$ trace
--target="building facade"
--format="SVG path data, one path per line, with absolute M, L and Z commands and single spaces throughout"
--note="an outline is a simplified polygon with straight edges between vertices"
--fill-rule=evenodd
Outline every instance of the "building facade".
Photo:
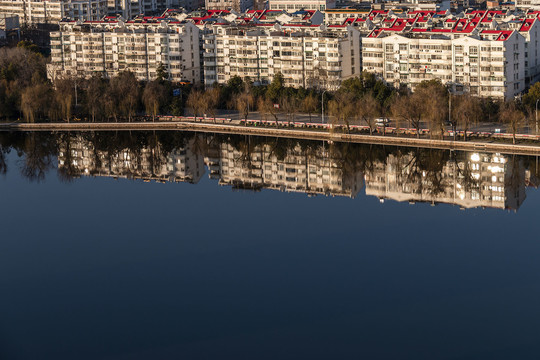
M 254 8 L 254 0 L 205 0 L 205 8 L 208 10 L 215 10 L 232 9 L 238 12 L 244 12 L 248 10 Z
M 406 85 L 413 90 L 423 80 L 438 79 L 444 84 L 451 84 L 455 92 L 466 92 L 478 96 L 510 99 L 525 90 L 525 38 L 516 31 L 482 31 L 482 36 L 467 36 L 456 38 L 442 35 L 430 36 L 406 36 L 395 34 L 387 36 L 371 36 L 363 39 L 363 70 L 373 72 L 395 86 Z
M 317 10 L 322 11 L 336 7 L 336 0 L 306 0 L 302 1 L 294 0 L 269 0 L 269 10 L 283 10 L 287 11 L 292 12 L 300 10 Z
M 199 34 L 199 29 L 192 24 L 152 23 L 125 23 L 121 21 L 103 22 L 98 23 L 66 22 L 60 23 L 60 31 L 51 33 L 51 62 L 48 66 L 48 76 L 52 79 L 63 76 L 91 77 L 96 73 L 110 78 L 121 71 L 132 71 L 139 80 L 146 81 L 155 79 L 157 68 L 162 64 L 168 73 L 171 81 L 175 82 L 188 81 L 194 83 L 200 83 Z
M 204 38 L 204 67 L 205 85 L 209 86 L 215 83 L 226 83 L 233 75 L 263 84 L 271 83 L 276 74 L 281 73 L 287 86 L 300 87 L 315 87 L 327 89 L 337 89 L 343 79 L 360 74 L 361 64 L 361 41 L 360 32 L 350 27 L 344 31 L 327 31 L 317 27 L 299 27 L 289 31 L 274 27 L 269 29 L 261 27 L 254 29 L 224 27 L 216 29 Z
M 81 0 L 39 1 L 9 0 L 0 0 L 0 14 L 13 15 L 17 15 L 21 24 L 29 25 L 40 24 L 55 24 L 65 18 L 69 18 L 74 20 L 93 21 L 99 20 L 107 14 L 107 0 Z

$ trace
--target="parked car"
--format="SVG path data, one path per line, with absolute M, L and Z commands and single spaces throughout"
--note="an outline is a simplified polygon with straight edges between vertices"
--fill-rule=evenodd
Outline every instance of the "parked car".
M 377 118 L 375 122 L 377 126 L 389 126 L 389 124 L 390 120 L 387 118 Z

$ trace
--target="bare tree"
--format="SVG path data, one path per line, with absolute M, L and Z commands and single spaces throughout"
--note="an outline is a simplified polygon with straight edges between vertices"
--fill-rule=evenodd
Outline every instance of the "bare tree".
M 523 124 L 525 118 L 524 114 L 521 110 L 517 108 L 515 102 L 511 101 L 505 103 L 502 107 L 500 111 L 500 117 L 501 121 L 507 125 L 512 132 L 513 138 L 513 144 L 517 143 L 516 142 L 516 135 L 519 130 Z
M 357 109 L 356 116 L 364 122 L 369 127 L 370 135 L 372 135 L 373 131 L 376 127 L 376 120 L 381 113 L 381 107 L 379 102 L 375 98 L 372 93 L 367 93 L 358 101 L 356 107 Z
M 468 140 L 467 139 L 467 133 L 472 126 L 472 125 L 476 123 L 481 112 L 480 104 L 477 98 L 470 96 L 464 95 L 459 96 L 454 96 L 454 106 L 452 110 L 452 123 L 456 129 L 458 127 L 464 131 L 464 141 Z
M 97 116 L 101 114 L 104 108 L 103 101 L 103 94 L 106 90 L 105 86 L 104 81 L 100 76 L 94 76 L 88 80 L 86 84 L 86 102 L 85 100 L 86 109 L 92 120 L 94 122 Z
M 60 116 L 69 123 L 71 117 L 72 111 L 72 107 L 74 92 L 74 81 L 68 78 L 57 78 L 54 84 L 55 89 L 54 96 L 55 101 L 59 106 L 60 112 Z
M 166 98 L 166 87 L 157 80 L 155 80 L 147 83 L 144 89 L 142 98 L 145 106 L 147 115 L 151 115 L 154 122 L 155 118 L 158 114 L 161 106 Z
M 259 112 L 266 118 L 266 117 L 271 115 L 274 119 L 276 122 L 278 119 L 277 113 L 278 109 L 275 106 L 273 102 L 270 98 L 260 96 L 257 102 L 257 107 Z
M 112 117 L 118 123 L 119 111 L 119 105 L 117 101 L 118 97 L 118 91 L 114 85 L 110 83 L 105 92 L 104 101 L 104 107 L 106 114 L 108 118 Z
M 204 100 L 206 104 L 206 111 L 212 116 L 214 123 L 216 122 L 217 110 L 220 100 L 221 96 L 221 92 L 219 87 L 213 87 L 205 91 L 204 98 Z
M 139 84 L 134 74 L 128 71 L 123 71 L 111 79 L 110 84 L 111 90 L 111 94 L 117 98 L 112 100 L 118 102 L 117 106 L 123 116 L 127 118 L 129 122 L 135 114 L 138 102 L 139 102 Z
M 418 138 L 420 136 L 420 132 L 421 122 L 423 118 L 424 114 L 424 110 L 423 103 L 424 99 L 416 93 L 412 94 L 413 95 L 398 96 L 394 102 L 391 107 L 391 111 L 392 115 L 398 119 L 401 119 L 408 122 L 409 126 L 413 126 L 416 130 L 417 136 Z
M 38 83 L 27 87 L 23 91 L 21 97 L 21 109 L 27 122 L 35 122 L 39 118 L 47 113 L 50 106 L 50 87 L 45 83 Z
M 194 116 L 194 121 L 197 121 L 197 117 L 204 111 L 205 103 L 203 98 L 203 94 L 201 91 L 193 89 L 190 93 L 187 100 L 186 104 L 189 109 L 190 109 Z
M 281 97 L 280 102 L 280 106 L 282 110 L 285 114 L 286 115 L 286 119 L 289 125 L 290 126 L 292 122 L 294 122 L 297 110 L 298 110 L 299 106 L 299 101 L 296 97 L 292 96 L 287 96 L 285 95 Z
M 303 111 L 307 112 L 309 115 L 310 123 L 311 121 L 311 117 L 313 112 L 317 111 L 318 105 L 318 98 L 313 94 L 309 94 L 309 95 L 305 97 L 302 103 Z
M 351 118 L 353 118 L 356 111 L 354 99 L 352 94 L 348 93 L 342 93 L 338 92 L 333 100 L 329 101 L 329 112 L 333 119 L 336 124 L 345 124 L 349 133 L 350 131 L 350 122 Z
M 235 106 L 238 111 L 242 116 L 247 126 L 247 119 L 251 110 L 253 109 L 255 100 L 253 95 L 249 91 L 245 91 L 240 93 L 235 96 L 234 100 Z
M 430 137 L 434 134 L 440 135 L 442 137 L 444 136 L 445 126 L 445 122 L 448 117 L 448 95 L 446 87 L 439 82 L 441 81 L 427 81 L 421 83 L 417 88 L 413 97 L 417 98 L 417 103 L 420 103 L 420 98 L 424 100 L 421 103 L 425 118 L 429 121 L 430 127 Z

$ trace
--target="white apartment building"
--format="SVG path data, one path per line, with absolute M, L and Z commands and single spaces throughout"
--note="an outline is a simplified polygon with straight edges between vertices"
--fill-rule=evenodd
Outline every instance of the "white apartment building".
M 187 11 L 193 11 L 204 5 L 204 0 L 107 0 L 108 12 L 110 16 L 121 16 L 125 19 L 131 19 L 142 14 L 147 15 L 155 15 L 163 12 L 168 9 L 176 9 L 181 8 Z
M 93 21 L 99 20 L 107 14 L 107 0 L 61 0 L 41 1 L 9 0 L 0 0 L 0 14 L 13 15 L 18 15 L 20 23 L 28 25 L 39 24 L 54 24 L 65 18 L 69 18 L 74 20 Z
M 389 199 L 401 202 L 413 202 L 444 203 L 457 205 L 463 208 L 485 207 L 517 210 L 526 199 L 525 186 L 525 169 L 521 159 L 513 159 L 497 153 L 493 154 L 467 152 L 461 154 L 460 158 L 455 161 L 449 161 L 442 165 L 442 172 L 438 168 L 433 171 L 413 167 L 415 154 L 409 153 L 401 156 L 389 155 L 385 162 L 377 162 L 372 172 L 365 174 L 366 195 L 376 196 L 382 200 Z
M 440 34 L 414 36 L 411 32 L 408 37 L 396 34 L 390 35 L 372 33 L 369 37 L 363 39 L 363 70 L 375 73 L 397 87 L 404 83 L 413 90 L 422 80 L 439 79 L 443 84 L 452 83 L 455 92 L 466 92 L 478 96 L 510 99 L 525 90 L 525 63 L 526 42 L 524 37 L 515 31 L 484 30 L 478 35 L 465 36 L 457 38 Z
M 128 70 L 134 73 L 138 79 L 143 81 L 155 79 L 158 66 L 163 63 L 169 74 L 169 79 L 174 82 L 187 81 L 194 83 L 200 83 L 199 30 L 194 24 L 158 23 L 138 23 L 117 21 L 103 22 L 98 23 L 68 22 L 60 22 L 60 31 L 51 33 L 51 61 L 48 65 L 48 77 L 53 79 L 59 76 L 67 76 L 90 77 L 95 74 L 101 74 L 108 78 L 120 72 Z
M 287 29 L 276 26 L 269 29 L 262 27 L 255 28 L 223 27 L 216 27 L 212 33 L 204 37 L 204 85 L 209 86 L 215 83 L 226 83 L 231 77 L 236 76 L 264 84 L 270 83 L 276 74 L 281 73 L 287 86 L 300 87 L 317 87 L 332 90 L 337 89 L 343 79 L 357 75 L 361 72 L 361 41 L 360 32 L 352 28 L 345 28 L 338 31 L 329 31 L 319 27 L 300 26 Z
M 509 22 L 508 24 L 500 25 L 513 30 L 518 31 L 525 39 L 524 59 L 525 73 L 525 84 L 527 87 L 540 80 L 540 42 L 539 44 L 540 36 L 540 21 L 537 17 L 525 19 L 522 23 Z
M 528 9 L 532 8 L 535 9 L 539 9 L 540 7 L 540 0 L 515 0 L 515 4 L 516 8 Z
M 255 147 L 247 154 L 226 143 L 221 143 L 212 156 L 204 159 L 212 178 L 218 179 L 220 185 L 234 186 L 232 188 L 253 190 L 270 189 L 289 192 L 301 192 L 310 195 L 321 195 L 342 196 L 355 198 L 364 185 L 363 175 L 361 171 L 348 172 L 341 166 L 342 162 L 333 158 L 327 150 L 320 148 L 314 153 L 309 154 L 298 143 L 293 147 L 287 147 L 285 158 L 279 159 L 273 150 L 273 144 L 262 144 Z
M 269 0 L 269 10 L 284 10 L 290 12 L 292 12 L 303 9 L 306 10 L 317 10 L 322 11 L 336 7 L 336 0 L 302 0 Z
M 253 9 L 254 5 L 254 0 L 205 0 L 205 8 L 208 10 L 217 10 L 232 9 L 238 12 L 244 12 L 249 9 Z

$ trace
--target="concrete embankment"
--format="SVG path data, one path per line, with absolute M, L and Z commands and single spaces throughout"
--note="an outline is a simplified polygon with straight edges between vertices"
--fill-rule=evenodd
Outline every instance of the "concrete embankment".
M 149 130 L 171 130 L 260 136 L 289 138 L 326 141 L 359 143 L 443 149 L 452 150 L 497 152 L 509 154 L 530 155 L 540 155 L 540 145 L 517 145 L 494 142 L 488 142 L 437 140 L 390 136 L 333 133 L 317 130 L 243 126 L 224 123 L 212 123 L 185 121 L 179 122 L 150 122 L 116 123 L 43 123 L 36 124 L 16 123 L 0 124 L 0 130 L 9 131 L 106 131 Z

